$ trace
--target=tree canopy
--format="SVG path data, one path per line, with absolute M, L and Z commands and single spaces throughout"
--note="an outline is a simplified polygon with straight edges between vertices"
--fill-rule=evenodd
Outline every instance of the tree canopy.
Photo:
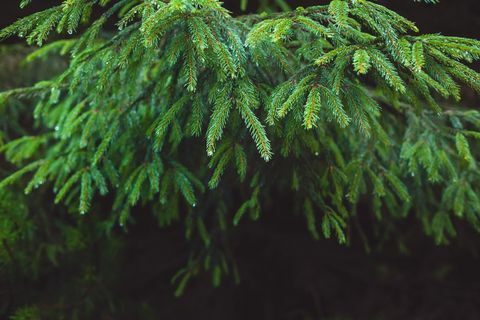
M 351 225 L 360 205 L 366 208 L 374 224 L 385 226 L 411 215 L 438 244 L 445 244 L 456 235 L 456 221 L 464 221 L 480 232 L 479 167 L 480 111 L 461 105 L 462 87 L 468 87 L 480 94 L 480 75 L 468 65 L 480 59 L 480 40 L 420 33 L 415 23 L 381 5 L 365 0 L 332 0 L 329 4 L 284 11 L 234 16 L 216 0 L 66 0 L 55 6 L 21 19 L 0 31 L 0 39 L 17 36 L 38 47 L 25 58 L 30 65 L 50 64 L 50 77 L 0 92 L 0 152 L 10 164 L 0 171 L 0 240 L 8 244 L 0 254 L 9 265 L 9 255 L 20 255 L 25 264 L 35 247 L 25 248 L 22 243 L 50 230 L 36 230 L 35 206 L 42 208 L 44 219 L 55 219 L 54 210 L 63 210 L 76 224 L 60 223 L 51 228 L 63 236 L 37 255 L 40 266 L 44 258 L 54 263 L 62 252 L 74 251 L 97 241 L 104 241 L 105 250 L 115 250 L 115 235 L 134 226 L 139 209 L 153 215 L 162 228 L 181 223 L 192 246 L 186 264 L 173 279 L 176 295 L 181 295 L 192 277 L 208 270 L 216 287 L 226 276 L 240 277 L 229 247 L 229 234 L 247 219 L 260 220 L 272 210 L 278 194 L 288 195 L 295 209 L 292 214 L 301 214 L 313 239 L 332 238 L 345 245 L 350 242 Z M 31 319 L 24 315 L 41 310 L 25 308 L 12 319 Z M 118 28 L 115 32 L 104 28 L 113 20 Z M 22 0 L 20 6 L 29 6 L 30 0 Z

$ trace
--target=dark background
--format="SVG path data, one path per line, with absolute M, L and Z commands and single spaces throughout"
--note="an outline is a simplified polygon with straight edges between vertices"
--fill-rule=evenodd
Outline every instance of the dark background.
M 139 305 L 148 304 L 154 306 L 163 319 L 253 320 L 258 319 L 329 319 L 333 320 L 360 319 L 417 320 L 480 319 L 480 237 L 467 226 L 459 226 L 459 237 L 446 247 L 437 247 L 430 238 L 424 236 L 417 219 L 408 219 L 396 231 L 406 242 L 401 246 L 396 243 L 394 235 L 380 246 L 376 238 L 370 237 L 372 252 L 366 253 L 361 240 L 353 238 L 351 246 L 340 247 L 333 241 L 313 241 L 309 235 L 302 217 L 290 217 L 288 204 L 279 204 L 279 210 L 268 214 L 257 223 L 246 223 L 238 234 L 233 234 L 235 254 L 238 259 L 242 282 L 238 285 L 228 278 L 219 289 L 213 289 L 208 276 L 201 276 L 190 285 L 184 297 L 177 299 L 172 298 L 172 288 L 169 283 L 170 278 L 184 261 L 177 258 L 185 253 L 182 231 L 178 229 L 159 230 L 147 212 L 141 214 L 136 227 L 129 234 L 129 249 L 120 268 L 125 280 L 122 286 L 115 288 L 117 295 Z M 417 23 L 423 33 L 433 33 L 480 38 L 480 0 L 443 0 L 437 5 L 429 5 L 408 0 L 379 1 Z M 0 27 L 8 25 L 17 18 L 60 2 L 48 0 L 33 0 L 33 5 L 24 10 L 18 9 L 18 0 L 4 0 L 1 6 Z M 226 1 L 225 7 L 240 15 L 238 1 Z M 294 1 L 296 5 L 320 4 L 327 1 Z M 121 319 L 139 319 L 137 314 L 123 314 Z M 250 0 L 249 11 L 255 11 L 256 4 Z

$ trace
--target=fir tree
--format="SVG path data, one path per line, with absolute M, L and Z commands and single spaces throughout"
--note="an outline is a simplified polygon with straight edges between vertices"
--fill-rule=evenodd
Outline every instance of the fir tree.
M 118 225 L 125 231 L 136 224 L 135 208 L 145 208 L 164 227 L 179 223 L 185 226 L 185 235 L 192 245 L 188 262 L 173 279 L 175 295 L 181 295 L 194 275 L 210 271 L 213 285 L 218 287 L 225 277 L 239 278 L 235 260 L 229 249 L 229 234 L 247 219 L 258 220 L 271 208 L 271 194 L 289 193 L 298 214 L 305 215 L 306 228 L 314 239 L 333 238 L 344 245 L 350 243 L 349 228 L 361 203 L 369 207 L 377 225 L 384 225 L 412 215 L 438 244 L 445 244 L 456 235 L 455 221 L 464 221 L 480 232 L 479 168 L 480 112 L 460 105 L 462 85 L 480 93 L 480 75 L 468 66 L 480 58 L 480 41 L 436 34 L 420 34 L 414 23 L 385 7 L 366 0 L 332 0 L 329 4 L 291 10 L 283 0 L 268 8 L 280 7 L 283 11 L 233 16 L 217 0 L 64 0 L 61 4 L 21 19 L 0 31 L 0 39 L 17 36 L 38 47 L 25 58 L 33 66 L 46 59 L 56 59 L 58 65 L 46 81 L 31 80 L 0 92 L 0 152 L 10 164 L 0 171 L 0 239 L 4 244 L 0 257 L 11 267 L 20 260 L 24 266 L 35 250 L 34 237 L 49 239 L 37 259 L 57 265 L 58 256 L 88 251 L 89 243 L 100 241 L 105 252 L 115 252 Z M 18 310 L 12 319 L 37 319 L 58 311 L 29 305 Z M 70 214 L 76 222 L 50 225 L 56 214 Z M 109 31 L 104 25 L 114 20 L 119 30 Z M 39 217 L 29 213 L 38 202 Z M 96 278 L 85 275 L 84 282 L 94 283 Z M 30 0 L 22 0 L 21 7 L 29 6 Z M 103 12 L 98 16 L 91 14 L 95 9 Z M 82 308 L 79 317 L 89 314 Z

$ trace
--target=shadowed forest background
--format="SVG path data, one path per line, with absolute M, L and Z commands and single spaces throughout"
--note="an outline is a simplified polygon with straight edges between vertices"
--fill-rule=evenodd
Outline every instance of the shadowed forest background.
M 277 199 L 276 209 L 264 214 L 259 222 L 248 222 L 231 237 L 236 240 L 235 251 L 241 272 L 241 282 L 237 286 L 232 279 L 225 280 L 220 288 L 212 288 L 210 277 L 197 277 L 188 287 L 183 298 L 173 298 L 170 278 L 183 263 L 185 254 L 189 249 L 181 226 L 160 230 L 147 210 L 138 209 L 136 224 L 126 234 L 128 247 L 116 272 L 124 277 L 118 288 L 110 288 L 126 299 L 141 306 L 154 305 L 162 315 L 162 319 L 276 319 L 480 319 L 480 236 L 467 227 L 458 226 L 458 235 L 449 246 L 436 246 L 433 240 L 424 235 L 419 224 L 408 219 L 393 227 L 389 238 L 379 240 L 369 221 L 363 221 L 361 211 L 349 246 L 340 246 L 334 241 L 313 241 L 306 230 L 303 217 L 296 217 L 286 213 L 292 205 L 284 196 L 272 194 L 272 198 Z M 406 0 L 378 1 L 415 22 L 423 33 L 433 33 L 480 38 L 480 0 L 443 0 L 437 5 L 428 5 Z M 17 18 L 53 5 L 56 1 L 36 1 L 26 10 L 19 10 L 18 1 L 8 0 L 3 2 L 0 14 L 0 27 L 7 26 Z M 39 281 L 38 286 L 47 292 L 62 287 L 62 270 L 47 280 Z M 479 100 L 467 91 L 462 102 L 472 108 L 480 107 Z M 224 5 L 235 14 L 242 14 L 237 1 L 227 0 Z M 318 4 L 326 1 L 289 1 L 293 6 Z M 257 4 L 250 0 L 247 11 L 254 12 Z M 137 314 L 125 314 L 124 319 L 140 319 Z M 99 244 L 98 256 L 103 255 Z

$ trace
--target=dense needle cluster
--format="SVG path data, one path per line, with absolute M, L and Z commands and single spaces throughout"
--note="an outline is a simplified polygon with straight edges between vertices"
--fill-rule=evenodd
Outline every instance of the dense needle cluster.
M 304 215 L 312 237 L 336 237 L 341 244 L 349 241 L 347 230 L 360 202 L 369 208 L 379 224 L 415 214 L 426 232 L 440 244 L 455 235 L 455 220 L 464 220 L 480 231 L 479 164 L 480 112 L 459 105 L 463 84 L 480 93 L 480 75 L 467 65 L 480 58 L 480 41 L 436 34 L 419 35 L 414 23 L 382 6 L 367 0 L 334 0 L 327 4 L 277 13 L 233 17 L 217 0 L 65 0 L 59 5 L 27 17 L 0 31 L 0 40 L 17 35 L 38 48 L 26 58 L 31 63 L 44 59 L 56 59 L 69 64 L 50 79 L 0 93 L 0 153 L 17 169 L 0 170 L 0 240 L 13 246 L 30 232 L 15 220 L 29 223 L 27 208 L 1 211 L 14 203 L 29 203 L 39 188 L 55 192 L 52 202 L 65 207 L 78 219 L 96 215 L 96 238 L 107 237 L 118 224 L 126 229 L 135 222 L 134 208 L 146 207 L 163 227 L 179 221 L 185 225 L 186 238 L 199 244 L 175 279 L 179 296 L 192 276 L 203 270 L 211 270 L 214 285 L 219 285 L 223 275 L 236 274 L 234 258 L 228 254 L 228 232 L 246 218 L 259 219 L 273 201 L 270 195 L 280 191 L 290 195 L 298 213 Z M 65 226 L 64 233 L 72 247 L 82 245 L 81 232 L 94 232 Z M 21 112 L 33 114 L 30 127 L 25 128 L 15 111 L 18 104 L 28 104 Z M 103 27 L 114 19 L 119 30 L 112 32 Z M 72 36 L 47 42 L 53 32 Z M 103 14 L 93 19 L 91 12 L 101 6 Z M 15 193 L 21 185 L 27 195 Z M 53 261 L 58 253 L 46 252 Z

